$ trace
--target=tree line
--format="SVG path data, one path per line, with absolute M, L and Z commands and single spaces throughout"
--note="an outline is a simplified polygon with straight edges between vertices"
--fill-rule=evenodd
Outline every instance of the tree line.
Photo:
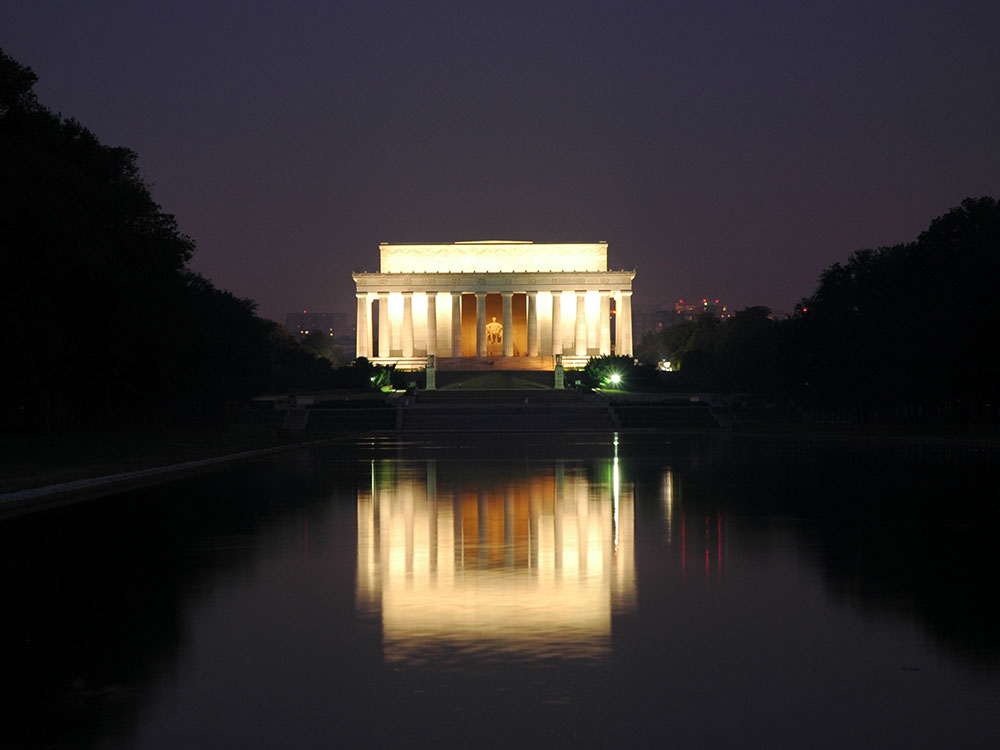
M 803 408 L 849 410 L 861 421 L 996 422 L 1000 382 L 1000 368 L 993 348 L 1000 318 L 997 284 L 1000 279 L 1000 205 L 994 197 L 969 198 L 936 219 L 914 241 L 875 249 L 861 249 L 823 271 L 813 294 L 801 300 L 788 320 L 774 321 L 766 307 L 746 308 L 725 321 L 706 316 L 646 335 L 637 348 L 638 358 L 650 365 L 667 358 L 680 368 L 674 379 L 679 386 L 721 391 L 763 394 L 792 401 Z
M 3 348 L 7 361 L 0 396 L 0 429 L 41 431 L 101 429 L 215 421 L 257 393 L 340 386 L 369 387 L 376 372 L 366 360 L 349 367 L 325 341 L 309 340 L 303 347 L 273 322 L 257 316 L 255 303 L 219 289 L 188 267 L 196 245 L 155 202 L 130 149 L 107 146 L 77 121 L 54 113 L 36 101 L 34 72 L 0 51 L 0 296 L 3 312 Z M 636 354 L 647 365 L 668 358 L 680 369 L 669 375 L 675 387 L 766 395 L 805 407 L 855 410 L 867 419 L 995 420 L 1000 374 L 992 348 L 1000 317 L 995 286 L 1000 276 L 1000 207 L 993 197 L 969 198 L 936 220 L 911 243 L 858 251 L 823 271 L 813 295 L 803 299 L 789 319 L 775 322 L 765 307 L 749 307 L 725 321 L 706 316 L 643 337 Z
M 303 348 L 276 324 L 255 314 L 255 303 L 220 289 L 188 267 L 196 244 L 179 230 L 174 217 L 162 211 L 139 172 L 136 153 L 124 148 L 107 146 L 76 120 L 60 116 L 39 103 L 34 92 L 35 74 L 0 50 L 0 298 L 4 309 L 3 348 L 7 359 L 0 396 L 0 423 L 5 431 L 54 431 L 149 426 L 217 420 L 235 406 L 260 393 L 326 385 L 336 378 L 329 361 Z

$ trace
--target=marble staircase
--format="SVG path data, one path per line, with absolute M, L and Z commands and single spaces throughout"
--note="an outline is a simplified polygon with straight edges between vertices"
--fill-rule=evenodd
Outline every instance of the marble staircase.
M 613 430 L 619 427 L 616 417 L 605 398 L 592 394 L 582 394 L 570 391 L 466 391 L 453 392 L 443 391 L 424 392 L 406 399 L 399 405 L 397 415 L 397 428 L 409 432 L 529 432 L 596 431 Z

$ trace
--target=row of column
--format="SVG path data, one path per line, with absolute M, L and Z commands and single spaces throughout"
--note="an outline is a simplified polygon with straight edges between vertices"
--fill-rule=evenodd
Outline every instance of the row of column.
M 373 331 L 371 309 L 373 295 L 357 292 L 357 356 L 371 358 L 373 354 Z M 619 292 L 619 302 L 616 307 L 616 349 L 618 354 L 632 355 L 631 295 L 632 291 Z M 389 358 L 392 333 L 391 317 L 388 313 L 389 292 L 378 292 L 379 316 L 378 358 Z M 573 354 L 587 356 L 587 328 L 585 291 L 577 291 Z M 539 341 L 537 292 L 527 292 L 527 356 L 539 356 Z M 551 327 L 552 356 L 563 354 L 562 291 L 552 291 Z M 403 312 L 401 338 L 402 357 L 414 357 L 413 334 L 412 291 L 403 293 Z M 513 337 L 512 292 L 501 292 L 503 323 L 503 356 L 513 356 Z M 427 355 L 437 355 L 437 291 L 427 291 Z M 462 340 L 461 292 L 451 292 L 452 356 L 460 356 Z M 611 352 L 609 317 L 611 293 L 601 291 L 600 296 L 600 317 L 598 349 L 602 352 Z M 486 292 L 476 292 L 476 318 L 477 357 L 486 357 Z

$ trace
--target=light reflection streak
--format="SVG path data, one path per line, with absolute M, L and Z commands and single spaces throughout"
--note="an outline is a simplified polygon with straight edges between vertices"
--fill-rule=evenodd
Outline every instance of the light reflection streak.
M 713 568 L 715 573 L 714 580 L 721 584 L 723 575 L 723 568 L 728 562 L 728 538 L 724 533 L 722 511 L 717 510 L 704 516 L 704 534 L 697 533 L 697 528 L 693 528 L 690 541 L 687 532 L 687 519 L 682 498 L 676 488 L 672 471 L 668 467 L 661 476 L 660 492 L 668 550 L 672 545 L 675 521 L 679 521 L 680 531 L 680 553 L 671 559 L 679 557 L 680 577 L 682 583 L 686 582 L 689 540 L 691 547 L 692 559 L 696 564 L 701 554 L 704 561 L 704 583 L 711 583 Z M 713 567 L 712 558 L 714 554 L 715 561 Z
M 673 531 L 674 498 L 673 475 L 672 471 L 668 467 L 663 475 L 661 489 L 661 495 L 664 508 L 664 513 L 666 529 L 666 535 L 668 546 L 672 545 Z
M 614 440 L 613 445 L 614 449 L 612 485 L 613 489 L 613 514 L 614 536 L 614 548 L 616 556 L 618 552 L 619 538 L 618 539 L 619 517 L 620 485 L 619 460 L 618 450 L 619 448 L 619 440 L 617 431 L 614 435 Z
M 723 554 L 722 533 L 722 516 L 720 511 L 717 516 L 717 577 L 719 581 L 721 581 L 722 575 L 722 558 Z
M 358 606 L 381 618 L 384 656 L 389 661 L 416 662 L 495 657 L 531 659 L 553 657 L 596 658 L 609 652 L 612 613 L 632 609 L 635 599 L 634 544 L 634 504 L 632 486 L 622 484 L 617 456 L 596 469 L 596 476 L 612 477 L 611 485 L 594 481 L 583 467 L 558 461 L 525 470 L 505 465 L 498 469 L 478 466 L 469 474 L 465 463 L 373 461 L 371 487 L 358 493 Z

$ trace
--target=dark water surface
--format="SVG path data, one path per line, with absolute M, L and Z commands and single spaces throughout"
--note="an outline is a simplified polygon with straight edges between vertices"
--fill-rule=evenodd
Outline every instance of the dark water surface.
M 714 438 L 674 440 L 646 436 L 528 437 L 507 435 L 468 444 L 369 442 L 293 452 L 148 489 L 0 522 L 3 658 L 1 747 L 203 748 L 426 747 L 1000 747 L 1000 630 L 993 615 L 998 573 L 996 489 L 1000 474 L 995 455 L 968 450 Z

